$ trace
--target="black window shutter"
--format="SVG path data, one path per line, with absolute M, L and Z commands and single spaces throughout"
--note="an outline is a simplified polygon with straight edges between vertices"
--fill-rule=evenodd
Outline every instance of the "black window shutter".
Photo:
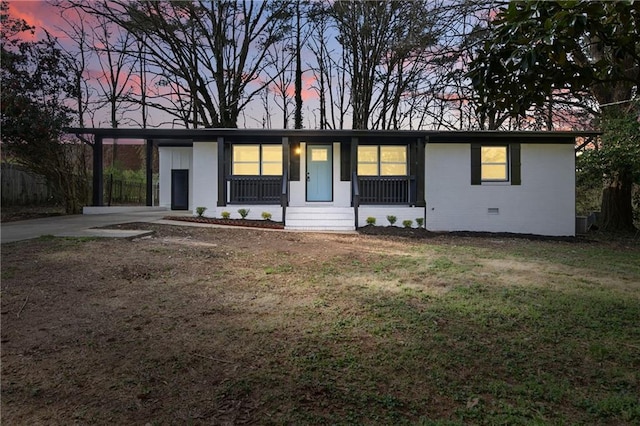
M 408 154 L 409 166 L 408 171 L 410 176 L 416 176 L 417 174 L 417 169 L 418 165 L 416 160 L 417 158 L 417 143 L 415 142 L 411 143 L 408 147 Z
M 511 177 L 511 185 L 521 185 L 521 147 L 519 143 L 515 143 L 510 145 Z
M 481 185 L 481 144 L 471 144 L 471 185 Z
M 351 181 L 351 145 L 343 140 L 340 144 L 340 152 L 341 174 L 341 181 Z
M 289 179 L 291 181 L 300 181 L 300 142 L 292 142 L 289 146 L 290 152 L 289 163 L 290 161 L 289 174 L 290 174 Z
M 232 157 L 232 145 L 230 144 L 224 144 L 224 154 L 225 162 L 224 160 L 225 166 L 225 176 L 227 176 L 231 175 L 233 170 L 232 165 L 233 158 Z

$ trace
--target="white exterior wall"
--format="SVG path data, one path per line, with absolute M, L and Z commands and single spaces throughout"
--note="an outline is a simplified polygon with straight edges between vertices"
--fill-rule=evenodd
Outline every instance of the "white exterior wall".
M 193 202 L 191 210 L 195 213 L 196 207 L 206 207 L 207 209 L 203 216 L 210 217 L 216 217 L 218 190 L 217 180 L 218 166 L 217 142 L 193 142 L 193 168 L 194 172 L 192 177 L 193 185 Z
M 300 154 L 295 154 L 300 156 L 300 181 L 290 181 L 289 186 L 289 206 L 304 206 L 306 203 L 306 142 L 300 142 Z
M 470 144 L 426 144 L 426 173 L 425 192 L 427 206 L 425 228 L 434 231 L 469 231 L 527 233 L 540 235 L 575 236 L 575 160 L 574 147 L 569 144 L 521 144 L 521 185 L 511 185 L 507 183 L 498 183 L 471 185 Z M 491 214 L 488 209 L 497 209 L 499 214 Z
M 239 219 L 242 217 L 238 212 L 239 209 L 246 209 L 250 211 L 246 218 L 252 220 L 263 220 L 262 215 L 264 211 L 272 214 L 271 220 L 281 222 L 282 220 L 282 206 L 271 204 L 267 205 L 261 204 L 229 204 L 224 207 L 218 207 L 215 214 L 206 214 L 210 211 L 206 211 L 205 216 L 221 218 L 224 211 L 229 212 L 231 219 Z
M 425 211 L 423 207 L 412 207 L 404 205 L 393 206 L 378 206 L 360 205 L 358 212 L 358 222 L 359 226 L 367 226 L 366 218 L 371 217 L 376 217 L 376 226 L 389 226 L 390 224 L 386 217 L 390 215 L 396 216 L 397 220 L 394 226 L 403 227 L 403 220 L 410 220 L 413 222 L 412 227 L 417 229 L 418 225 L 415 219 L 420 218 L 424 218 L 424 213 Z
M 171 207 L 171 170 L 176 169 L 189 169 L 189 210 L 194 210 L 193 205 L 193 187 L 194 173 L 192 151 L 192 147 L 158 147 L 159 163 L 159 206 L 169 208 Z

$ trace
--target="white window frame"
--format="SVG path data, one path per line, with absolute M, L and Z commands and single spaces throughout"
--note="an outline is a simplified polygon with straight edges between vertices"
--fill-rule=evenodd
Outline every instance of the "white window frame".
M 482 183 L 506 183 L 510 182 L 510 152 L 509 145 L 481 145 L 480 152 L 480 174 Z M 505 162 L 483 162 L 483 150 L 486 148 L 505 148 Z M 485 165 L 489 166 L 504 165 L 505 171 L 505 178 L 491 179 L 485 179 L 483 176 L 483 168 Z
M 265 163 L 270 164 L 276 164 L 276 161 L 271 161 L 265 162 L 263 152 L 263 148 L 266 146 L 279 146 L 282 150 L 282 145 L 272 144 L 263 144 L 258 143 L 254 144 L 236 144 L 232 145 L 232 149 L 231 170 L 233 176 L 282 176 L 282 172 L 278 175 L 274 175 L 270 174 L 266 175 L 264 173 L 264 167 Z M 258 161 L 250 161 L 252 162 L 245 161 L 241 162 L 235 160 L 235 155 L 234 151 L 235 147 L 255 147 L 258 146 Z M 257 162 L 259 174 L 255 175 L 248 175 L 238 174 L 234 173 L 236 164 L 256 164 Z M 282 168 L 282 159 L 280 159 L 279 162 Z
M 372 175 L 360 175 L 362 176 L 379 176 L 377 177 L 386 176 L 409 176 L 409 156 L 408 147 L 405 145 L 359 145 L 359 147 L 371 147 L 373 146 L 377 148 L 377 160 L 375 163 L 371 162 L 362 163 L 359 156 L 358 159 L 358 170 L 361 163 L 368 165 L 376 164 L 376 174 Z M 405 149 L 405 153 L 406 159 L 404 163 L 396 162 L 383 162 L 381 152 L 383 147 L 402 147 Z M 404 164 L 405 168 L 405 174 L 397 175 L 381 175 L 382 165 L 385 164 Z M 360 176 L 359 171 L 358 174 Z

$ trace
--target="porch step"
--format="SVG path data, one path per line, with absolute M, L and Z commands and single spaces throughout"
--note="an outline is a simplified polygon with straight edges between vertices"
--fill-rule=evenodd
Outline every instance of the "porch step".
M 291 230 L 342 231 L 351 231 L 355 230 L 355 219 L 353 207 L 342 207 L 324 206 L 320 207 L 308 206 L 300 207 L 288 207 L 286 211 L 286 221 L 285 229 Z

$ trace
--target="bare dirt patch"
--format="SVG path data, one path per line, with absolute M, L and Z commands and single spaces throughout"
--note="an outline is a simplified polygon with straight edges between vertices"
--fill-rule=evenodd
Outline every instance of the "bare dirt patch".
M 2 246 L 2 417 L 7 424 L 172 424 L 265 424 L 371 423 L 400 424 L 442 418 L 460 422 L 507 423 L 533 419 L 573 423 L 634 423 L 637 408 L 632 398 L 619 397 L 614 408 L 596 405 L 603 388 L 638 390 L 638 358 L 628 325 L 636 312 L 638 271 L 626 265 L 640 258 L 636 248 L 625 251 L 626 259 L 605 269 L 593 264 L 585 270 L 581 250 L 591 250 L 595 259 L 611 253 L 600 245 L 446 236 L 435 236 L 423 241 L 387 236 L 271 232 L 257 229 L 200 228 L 141 223 L 118 225 L 127 229 L 152 229 L 154 235 L 130 240 L 47 238 Z M 598 288 L 581 310 L 564 319 L 555 317 L 576 304 L 573 289 L 582 285 Z M 578 252 L 559 266 L 548 259 L 570 250 Z M 603 336 L 619 348 L 617 353 L 596 345 Z M 571 326 L 570 333 L 545 330 L 549 323 Z M 622 334 L 616 342 L 608 322 L 615 319 Z M 593 316 L 607 332 L 594 336 Z M 559 301 L 557 306 L 544 307 L 548 300 Z M 590 340 L 571 340 L 582 333 Z M 508 284 L 512 272 L 518 285 Z M 609 280 L 589 280 L 608 275 Z M 610 364 L 615 374 L 604 371 Z

